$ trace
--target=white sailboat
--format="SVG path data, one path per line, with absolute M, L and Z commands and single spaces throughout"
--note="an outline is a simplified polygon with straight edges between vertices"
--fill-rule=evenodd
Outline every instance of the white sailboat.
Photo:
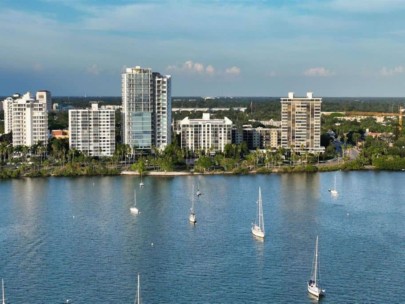
M 136 190 L 134 190 L 134 206 L 130 208 L 130 212 L 133 214 L 139 214 L 139 210 L 136 206 Z
M 258 207 L 257 212 L 257 218 L 255 223 L 253 224 L 252 225 L 252 229 L 251 227 L 252 234 L 260 238 L 264 238 L 265 236 L 264 225 L 264 221 L 263 210 L 261 193 L 261 189 L 259 186 L 259 197 L 257 203 Z
M 191 223 L 195 224 L 197 220 L 196 221 L 196 216 L 194 208 L 194 188 L 193 186 L 192 197 L 192 205 L 190 209 L 189 219 L 190 223 Z
M 144 185 L 142 177 L 142 173 L 141 175 L 141 181 L 139 185 L 141 189 L 142 187 L 143 189 Z
M 3 304 L 7 303 L 5 301 L 5 296 L 4 285 L 4 281 L 2 278 L 2 304 Z
M 141 304 L 140 291 L 140 275 L 138 272 L 137 288 L 137 292 L 134 304 Z
M 334 187 L 331 189 L 329 189 L 329 193 L 330 192 L 332 196 L 334 196 L 338 195 L 338 192 L 336 188 L 336 175 L 335 173 L 334 180 Z
M 201 194 L 202 196 L 202 193 L 199 188 L 199 183 L 197 183 L 197 188 L 196 195 L 198 198 Z
M 319 285 L 319 271 L 318 250 L 318 235 L 316 238 L 315 252 L 313 264 L 311 277 L 307 284 L 308 286 L 308 292 L 318 298 L 325 295 L 325 290 L 321 289 Z

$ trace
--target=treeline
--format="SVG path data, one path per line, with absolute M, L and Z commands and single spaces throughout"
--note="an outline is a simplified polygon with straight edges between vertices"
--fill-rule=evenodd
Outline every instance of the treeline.
M 250 119 L 261 120 L 267 120 L 271 119 L 280 120 L 281 114 L 281 110 L 280 97 L 217 97 L 213 98 L 193 97 L 172 97 L 172 107 L 177 108 L 181 107 L 186 108 L 218 108 L 225 107 L 230 108 L 239 107 L 243 107 L 247 108 L 245 114 L 237 111 L 217 112 L 211 114 L 215 117 L 222 117 L 226 116 L 232 120 L 239 121 L 246 124 Z M 380 97 L 360 98 L 338 97 L 323 97 L 322 107 L 322 111 L 329 112 L 348 112 L 352 111 L 367 112 L 386 112 L 398 113 L 399 107 L 405 105 L 405 99 L 401 98 L 388 98 Z M 122 101 L 121 97 L 113 96 L 92 96 L 90 97 L 53 97 L 53 102 L 58 103 L 61 109 L 67 110 L 71 108 L 84 108 L 89 107 L 91 101 L 99 101 L 103 104 L 108 105 L 121 105 Z M 172 116 L 177 120 L 187 116 L 194 118 L 201 117 L 201 112 L 193 113 L 184 112 L 180 113 L 176 113 Z

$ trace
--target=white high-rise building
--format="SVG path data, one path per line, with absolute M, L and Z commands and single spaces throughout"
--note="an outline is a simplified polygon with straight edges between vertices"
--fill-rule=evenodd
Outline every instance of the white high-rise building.
M 15 99 L 16 98 L 11 97 L 7 97 L 2 103 L 3 104 L 4 116 L 4 131 L 6 134 L 12 132 L 12 105 Z
M 226 117 L 223 119 L 211 119 L 209 113 L 204 113 L 202 119 L 190 119 L 187 117 L 180 121 L 179 125 L 181 136 L 181 147 L 189 149 L 191 151 L 218 152 L 216 151 L 224 152 L 226 144 L 232 144 L 232 121 Z
M 317 98 L 313 97 L 313 93 L 308 92 L 306 97 L 294 97 L 294 93 L 290 92 L 287 98 L 281 98 L 281 145 L 283 148 L 292 149 L 296 152 L 312 152 L 310 153 L 324 152 L 324 147 L 320 146 L 321 134 L 321 108 L 322 98 Z
M 12 132 L 13 144 L 14 147 L 19 146 L 31 146 L 38 143 L 47 144 L 48 140 L 48 115 L 46 107 L 46 103 L 41 102 L 33 98 L 29 92 L 28 92 L 22 96 L 16 94 L 11 97 L 6 98 L 3 103 L 5 114 L 5 133 Z
M 171 143 L 171 122 L 172 118 L 171 97 L 171 76 L 167 75 L 163 76 L 157 73 L 154 73 L 154 88 L 155 92 L 154 94 L 155 98 L 154 109 L 154 127 L 152 128 L 154 131 L 154 145 L 160 149 L 164 149 L 167 145 Z
M 98 109 L 98 103 L 94 102 L 92 105 L 91 109 L 75 109 L 69 110 L 69 145 L 70 149 L 76 149 L 89 156 L 112 156 L 115 151 L 115 111 L 107 109 Z
M 171 143 L 171 76 L 164 76 L 158 73 L 154 73 L 150 68 L 142 68 L 138 66 L 133 68 L 127 68 L 122 75 L 122 103 L 123 143 L 129 145 L 133 150 L 149 150 L 154 146 L 160 149 L 164 149 L 167 145 Z
M 47 112 L 48 112 L 52 111 L 52 99 L 51 94 L 49 91 L 45 90 L 40 90 L 42 91 L 37 91 L 36 96 L 36 100 L 39 102 L 46 104 L 46 108 Z

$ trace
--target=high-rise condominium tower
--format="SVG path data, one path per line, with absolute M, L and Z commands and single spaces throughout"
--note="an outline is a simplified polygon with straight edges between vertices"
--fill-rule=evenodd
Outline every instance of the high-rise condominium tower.
M 112 156 L 115 150 L 115 111 L 111 109 L 99 109 L 97 102 L 93 102 L 91 108 L 92 109 L 75 109 L 69 110 L 69 129 L 70 133 L 69 140 L 69 145 L 71 149 L 76 149 L 89 156 Z
M 34 99 L 28 91 L 27 93 L 22 96 L 15 94 L 11 97 L 6 98 L 3 102 L 5 121 L 5 133 L 12 132 L 13 144 L 14 147 L 19 146 L 31 146 L 40 143 L 46 145 L 48 141 L 48 120 L 47 105 L 46 101 Z
M 158 73 L 154 72 L 149 68 L 142 68 L 137 66 L 133 68 L 127 68 L 122 75 L 122 103 L 123 143 L 129 145 L 133 151 L 138 150 L 149 150 L 154 146 L 160 149 L 164 149 L 167 145 L 171 143 L 171 76 L 167 75 L 164 76 Z
M 283 148 L 292 149 L 296 152 L 308 152 L 313 153 L 324 152 L 324 147 L 320 147 L 321 127 L 321 108 L 322 98 L 314 98 L 312 93 L 308 92 L 306 97 L 294 97 L 294 93 L 289 92 L 287 98 L 281 98 L 281 145 Z

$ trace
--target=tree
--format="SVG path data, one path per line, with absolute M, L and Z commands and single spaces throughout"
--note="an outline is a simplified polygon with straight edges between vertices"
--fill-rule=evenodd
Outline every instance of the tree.
M 211 158 L 207 156 L 200 156 L 196 162 L 195 163 L 195 168 L 197 171 L 204 172 L 210 168 L 213 164 Z
M 142 157 L 138 159 L 138 161 L 131 166 L 131 169 L 138 171 L 138 173 L 142 176 L 146 170 L 146 166 L 145 161 L 143 157 Z
M 361 134 L 357 132 L 354 132 L 352 135 L 352 139 L 356 147 L 358 144 L 358 142 L 361 137 Z

